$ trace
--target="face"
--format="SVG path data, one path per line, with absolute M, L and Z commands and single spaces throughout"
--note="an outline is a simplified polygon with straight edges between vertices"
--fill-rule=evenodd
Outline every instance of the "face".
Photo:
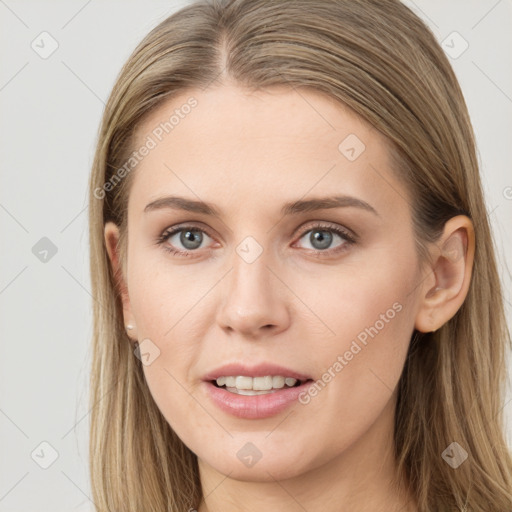
M 132 323 L 143 354 L 145 377 L 156 404 L 179 437 L 199 458 L 201 465 L 234 478 L 261 481 L 294 477 L 341 458 L 381 421 L 390 427 L 397 386 L 418 311 L 418 285 L 422 278 L 415 247 L 408 193 L 392 172 L 384 138 L 349 109 L 318 93 L 277 88 L 255 93 L 226 85 L 214 89 L 189 91 L 158 108 L 139 128 L 137 147 L 154 142 L 134 171 L 128 206 L 128 245 L 125 281 L 128 293 L 124 300 L 126 323 Z M 162 128 L 178 108 L 181 115 L 167 134 Z M 197 104 L 192 108 L 182 108 L 192 96 Z

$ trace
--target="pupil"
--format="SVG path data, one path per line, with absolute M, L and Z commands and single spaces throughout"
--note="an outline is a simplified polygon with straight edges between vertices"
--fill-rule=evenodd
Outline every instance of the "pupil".
M 332 241 L 332 234 L 327 231 L 313 231 L 310 236 L 310 240 L 313 246 L 318 249 L 324 249 L 329 247 Z

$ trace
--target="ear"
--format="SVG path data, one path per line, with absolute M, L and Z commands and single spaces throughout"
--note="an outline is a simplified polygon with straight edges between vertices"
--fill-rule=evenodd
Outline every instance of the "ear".
M 469 287 L 471 278 L 474 258 L 475 244 L 474 230 L 472 222 L 467 216 L 459 215 L 446 222 L 443 233 L 439 241 L 430 246 L 431 262 L 427 269 L 429 276 L 423 283 L 420 294 L 420 302 L 415 322 L 415 328 L 421 332 L 434 332 L 454 316 L 465 300 Z
M 105 243 L 115 279 L 116 288 L 122 300 L 124 321 L 129 337 L 136 339 L 136 326 L 131 312 L 131 308 L 128 290 L 122 268 L 119 250 L 119 228 L 114 222 L 106 222 L 104 230 L 104 235 Z

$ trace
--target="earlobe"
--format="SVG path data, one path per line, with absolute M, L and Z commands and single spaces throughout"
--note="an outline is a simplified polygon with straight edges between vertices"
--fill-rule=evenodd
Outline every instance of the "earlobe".
M 126 327 L 129 332 L 129 336 L 135 336 L 135 324 L 132 317 L 129 296 L 127 287 L 123 273 L 118 245 L 119 241 L 119 228 L 114 222 L 108 222 L 105 224 L 104 235 L 105 243 L 111 266 L 115 280 L 116 289 L 122 301 L 123 307 L 124 322 Z
M 449 220 L 445 225 L 444 231 L 439 241 L 431 246 L 432 263 L 427 270 L 431 274 L 430 279 L 426 279 L 421 290 L 420 303 L 416 318 L 415 327 L 419 332 L 432 332 L 438 329 L 455 315 L 465 299 L 469 288 L 472 272 L 475 245 L 473 224 L 467 216 L 459 215 Z

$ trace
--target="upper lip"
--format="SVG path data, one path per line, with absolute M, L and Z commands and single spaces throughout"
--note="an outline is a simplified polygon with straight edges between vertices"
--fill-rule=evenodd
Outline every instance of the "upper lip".
M 262 362 L 256 365 L 251 365 L 239 363 L 229 363 L 215 369 L 207 373 L 202 379 L 206 381 L 212 381 L 223 376 L 247 376 L 252 377 L 275 376 L 291 377 L 301 381 L 305 381 L 311 379 L 311 377 L 291 369 L 271 363 Z

